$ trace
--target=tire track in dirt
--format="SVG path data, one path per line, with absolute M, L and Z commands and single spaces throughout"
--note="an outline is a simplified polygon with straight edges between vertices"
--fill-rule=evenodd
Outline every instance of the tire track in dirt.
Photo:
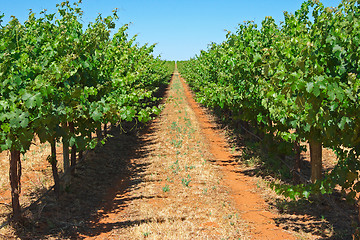
M 208 141 L 209 150 L 215 158 L 214 163 L 223 166 L 221 169 L 223 172 L 225 177 L 222 182 L 231 188 L 231 193 L 236 203 L 236 207 L 240 212 L 242 218 L 249 223 L 249 230 L 253 239 L 272 239 L 276 240 L 281 239 L 296 239 L 290 233 L 286 232 L 275 224 L 274 220 L 277 216 L 273 213 L 267 210 L 268 206 L 263 198 L 256 192 L 257 188 L 251 178 L 241 173 L 235 166 L 232 155 L 230 153 L 226 144 L 226 139 L 216 130 L 216 126 L 209 118 L 195 100 L 189 87 L 181 77 L 180 78 L 185 90 L 185 94 L 188 102 L 195 113 L 203 133 Z

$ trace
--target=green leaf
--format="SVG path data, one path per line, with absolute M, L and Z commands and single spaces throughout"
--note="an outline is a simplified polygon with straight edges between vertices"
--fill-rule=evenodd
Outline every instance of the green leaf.
M 10 114 L 9 113 L 10 122 L 9 120 L 10 128 L 15 129 L 21 128 L 25 128 L 28 126 L 29 120 L 28 118 L 29 114 L 21 111 L 21 110 L 18 109 L 18 110 Z
M 311 93 L 314 87 L 314 83 L 312 82 L 308 82 L 306 85 L 306 91 L 309 93 Z
M 71 136 L 69 140 L 69 146 L 74 146 L 76 143 L 76 138 L 73 136 Z
M 334 53 L 338 52 L 342 50 L 341 46 L 337 45 L 336 44 L 333 48 L 333 53 Z
M 7 123 L 3 123 L 1 126 L 2 131 L 6 133 L 10 131 L 10 125 Z
M 316 83 L 313 89 L 313 93 L 317 98 L 320 94 L 320 91 L 318 83 L 317 85 Z
M 30 109 L 31 109 L 40 105 L 41 105 L 42 101 L 41 95 L 42 94 L 38 93 L 34 95 L 28 94 L 30 93 L 25 93 L 23 96 L 23 100 L 27 100 L 25 102 L 25 106 Z
M 27 127 L 29 123 L 29 119 L 27 118 L 27 114 L 23 113 L 23 114 L 19 116 L 20 126 L 20 127 L 25 128 Z
M 309 198 L 310 194 L 310 192 L 305 190 L 304 192 L 303 190 L 303 195 L 307 200 Z
M 333 101 L 336 99 L 336 95 L 334 91 L 335 90 L 329 89 L 328 91 L 328 95 L 330 100 Z
M 254 57 L 254 62 L 256 63 L 260 61 L 261 61 L 261 55 L 258 53 L 256 53 Z
M 305 133 L 306 132 L 310 132 L 311 126 L 310 124 L 306 123 L 305 127 L 304 128 Z
M 350 119 L 348 117 L 344 116 L 340 119 L 342 120 L 338 123 L 338 127 L 342 130 L 344 130 L 344 127 L 346 123 L 350 122 Z
M 102 118 L 102 113 L 97 109 L 92 113 L 91 117 L 93 120 L 97 122 L 98 121 Z

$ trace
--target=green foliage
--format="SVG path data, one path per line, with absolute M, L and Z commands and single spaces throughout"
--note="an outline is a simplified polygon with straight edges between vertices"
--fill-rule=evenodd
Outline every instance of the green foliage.
M 328 193 L 338 184 L 345 190 L 350 190 L 350 197 L 360 191 L 360 184 L 356 184 L 358 179 L 360 147 L 360 121 L 358 116 L 360 97 L 360 11 L 359 2 L 354 0 L 344 1 L 336 8 L 326 8 L 318 1 L 309 0 L 303 3 L 300 9 L 293 13 L 284 13 L 285 21 L 280 26 L 269 16 L 258 26 L 252 22 L 247 22 L 239 26 L 236 33 L 229 32 L 225 41 L 220 44 L 211 44 L 207 51 L 202 51 L 197 57 L 186 62 L 177 62 L 179 70 L 192 88 L 201 103 L 218 111 L 225 119 L 236 122 L 240 120 L 249 122 L 264 133 L 268 133 L 292 145 L 294 141 L 316 140 L 337 151 L 339 158 L 338 166 L 325 176 L 323 181 L 311 185 L 287 186 L 275 186 L 278 192 L 294 198 L 299 197 L 309 197 L 310 193 Z
M 169 74 L 172 74 L 175 70 L 175 61 L 165 61 L 165 65 L 164 63 L 166 69 L 167 69 Z
M 182 178 L 182 184 L 186 187 L 192 187 L 190 186 L 189 185 L 191 181 L 191 177 L 189 174 L 186 178 Z
M 104 123 L 115 123 L 137 119 L 142 122 L 146 122 L 161 111 L 153 103 L 158 100 L 153 96 L 159 85 L 165 83 L 170 75 L 163 61 L 153 57 L 152 53 L 154 46 L 141 46 L 135 44 L 136 38 L 129 38 L 127 32 L 128 26 L 124 25 L 110 38 L 110 31 L 115 28 L 115 22 L 118 18 L 115 10 L 111 16 L 105 18 L 100 15 L 85 28 L 82 23 L 82 11 L 78 3 L 71 4 L 67 1 L 57 5 L 57 13 L 41 12 L 39 18 L 30 10 L 28 20 L 22 25 L 15 17 L 7 24 L 0 29 L 0 122 L 1 126 L 0 141 L 1 150 L 17 149 L 25 153 L 36 133 L 42 142 L 61 137 L 71 140 L 71 145 L 77 144 L 80 150 L 95 144 L 88 136 Z M 73 122 L 75 131 L 70 133 L 69 129 L 62 123 Z
M 166 185 L 162 188 L 163 192 L 169 192 L 170 190 L 170 188 L 168 184 L 164 184 Z
M 184 72 L 182 71 L 186 69 L 184 69 L 189 61 L 177 61 L 176 63 L 178 71 L 180 72 Z

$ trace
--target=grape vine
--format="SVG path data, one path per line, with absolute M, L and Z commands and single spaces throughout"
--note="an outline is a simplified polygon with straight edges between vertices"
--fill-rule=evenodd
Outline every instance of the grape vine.
M 344 0 L 337 8 L 325 8 L 321 2 L 309 0 L 303 3 L 300 9 L 293 13 L 284 12 L 285 21 L 278 26 L 272 17 L 266 17 L 258 27 L 253 21 L 239 25 L 236 33 L 229 32 L 225 41 L 219 44 L 210 44 L 208 51 L 203 51 L 196 57 L 187 62 L 178 64 L 181 72 L 196 94 L 200 102 L 223 113 L 222 115 L 235 121 L 244 121 L 256 126 L 260 134 L 281 138 L 287 145 L 290 150 L 301 141 L 308 141 L 310 145 L 311 164 L 312 168 L 311 178 L 312 184 L 291 186 L 274 185 L 278 192 L 294 198 L 307 197 L 312 193 L 329 193 L 339 184 L 351 199 L 360 191 L 359 176 L 360 135 L 359 137 L 360 122 L 358 117 L 360 97 L 360 2 L 353 0 Z M 334 169 L 323 176 L 322 161 L 322 147 L 332 148 L 337 154 L 338 162 Z
M 62 140 L 64 147 L 64 168 L 66 173 L 76 165 L 76 153 L 92 148 L 105 137 L 101 130 L 104 124 L 120 124 L 124 121 L 133 121 L 146 122 L 160 112 L 155 95 L 160 85 L 168 82 L 170 74 L 164 62 L 152 55 L 154 45 L 139 46 L 136 42 L 136 37 L 129 38 L 126 25 L 121 27 L 112 36 L 118 16 L 115 9 L 110 17 L 99 16 L 85 27 L 82 20 L 81 1 L 73 3 L 66 1 L 57 5 L 57 12 L 49 13 L 44 10 L 38 16 L 30 10 L 27 21 L 22 24 L 14 17 L 5 25 L 0 27 L 0 143 L 1 151 L 9 150 L 11 154 L 10 167 L 10 176 L 12 192 L 13 218 L 18 219 L 22 216 L 19 202 L 21 169 L 20 154 L 27 152 L 36 135 L 43 142 L 50 142 L 52 153 L 48 158 L 52 167 L 56 193 L 60 194 L 60 182 L 58 174 L 55 143 Z M 98 133 L 98 138 L 91 137 L 94 132 Z M 0 14 L 0 21 L 5 16 Z M 69 162 L 69 152 L 72 156 Z

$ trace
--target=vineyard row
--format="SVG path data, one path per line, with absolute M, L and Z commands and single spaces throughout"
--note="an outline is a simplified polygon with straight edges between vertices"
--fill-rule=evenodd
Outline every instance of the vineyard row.
M 360 191 L 359 173 L 360 167 L 359 157 L 360 153 L 360 37 L 360 1 L 344 0 L 337 8 L 326 8 L 318 1 L 310 0 L 303 3 L 300 9 L 293 13 L 284 12 L 285 21 L 278 25 L 272 17 L 266 17 L 259 26 L 253 22 L 246 22 L 240 25 L 235 33 L 229 32 L 225 41 L 219 44 L 212 43 L 208 49 L 189 61 L 178 63 L 179 69 L 196 94 L 200 102 L 220 113 L 223 117 L 236 123 L 244 122 L 256 127 L 258 136 L 274 138 L 282 155 L 291 155 L 295 150 L 300 157 L 300 142 L 307 141 L 310 145 L 311 167 L 311 184 L 286 185 L 275 185 L 277 191 L 293 198 L 308 197 L 312 193 L 330 193 L 338 184 L 347 192 L 349 198 L 354 198 Z M 338 161 L 334 169 L 323 176 L 322 161 L 322 147 L 331 148 L 337 153 Z M 298 165 L 294 171 L 300 171 Z
M 136 42 L 136 37 L 129 38 L 127 33 L 128 25 L 123 25 L 115 34 L 110 33 L 115 27 L 115 22 L 118 17 L 115 10 L 111 16 L 105 17 L 99 15 L 93 22 L 83 27 L 80 2 L 72 4 L 67 1 L 57 5 L 57 12 L 51 13 L 44 10 L 37 16 L 30 11 L 28 18 L 22 25 L 15 16 L 4 26 L 0 26 L 0 151 L 10 151 L 10 176 L 13 212 L 13 217 L 18 220 L 21 216 L 21 209 L 19 204 L 21 168 L 20 155 L 26 153 L 37 135 L 42 143 L 50 142 L 52 152 L 48 159 L 52 167 L 56 193 L 60 194 L 60 183 L 56 155 L 56 143 L 62 141 L 64 148 L 64 170 L 66 175 L 76 164 L 76 153 L 93 148 L 106 137 L 101 130 L 104 124 L 120 124 L 124 121 L 146 122 L 160 112 L 157 102 L 157 92 L 160 86 L 168 83 L 171 74 L 164 62 L 152 55 L 154 45 L 139 46 Z M 97 132 L 97 138 L 93 137 L 93 132 Z M 0 14 L 0 22 L 5 16 Z

